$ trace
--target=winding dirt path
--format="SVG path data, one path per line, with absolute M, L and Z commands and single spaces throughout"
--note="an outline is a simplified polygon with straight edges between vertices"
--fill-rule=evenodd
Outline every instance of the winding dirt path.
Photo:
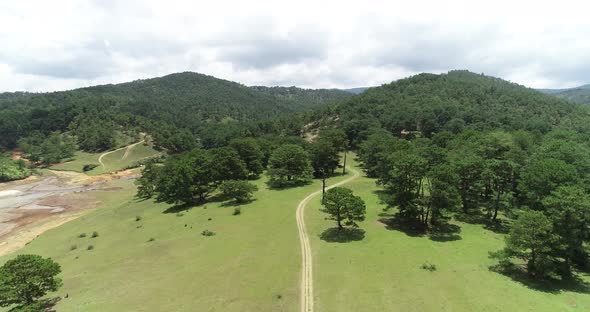
M 299 203 L 296 212 L 296 217 L 302 253 L 302 265 L 301 288 L 301 312 L 313 312 L 313 304 L 314 302 L 313 293 L 312 254 L 308 235 L 305 227 L 304 216 L 305 208 L 308 202 L 316 196 L 321 194 L 323 190 L 319 190 L 310 194 Z M 353 169 L 347 169 L 354 175 L 344 180 L 326 188 L 326 190 L 348 183 L 355 179 L 359 176 L 359 172 Z
M 142 140 L 140 141 L 123 147 L 107 152 L 104 153 L 99 156 L 98 161 L 101 165 L 104 171 L 106 169 L 105 165 L 102 161 L 102 158 L 107 155 L 121 150 L 126 149 L 126 150 L 123 156 L 122 155 L 122 159 L 125 159 L 128 155 L 131 149 L 137 145 L 144 142 L 146 140 Z

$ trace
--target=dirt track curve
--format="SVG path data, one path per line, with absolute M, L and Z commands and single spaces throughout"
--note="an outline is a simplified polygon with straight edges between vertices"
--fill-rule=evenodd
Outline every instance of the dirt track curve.
M 313 293 L 312 254 L 308 235 L 305 226 L 304 217 L 305 207 L 310 200 L 323 192 L 320 190 L 310 194 L 299 203 L 296 212 L 296 217 L 299 234 L 301 250 L 302 250 L 302 266 L 301 289 L 301 312 L 313 312 L 313 304 L 314 302 Z M 357 178 L 359 174 L 356 170 L 348 169 L 354 175 L 325 189 L 328 189 L 345 184 Z
M 99 156 L 98 161 L 101 165 L 104 171 L 105 168 L 106 170 L 104 163 L 102 162 L 102 158 L 107 155 L 121 150 L 126 149 L 126 151 L 122 157 L 122 159 L 125 159 L 128 155 L 131 149 L 137 145 L 144 142 L 146 140 L 142 140 L 140 141 L 123 147 L 110 151 L 104 153 Z

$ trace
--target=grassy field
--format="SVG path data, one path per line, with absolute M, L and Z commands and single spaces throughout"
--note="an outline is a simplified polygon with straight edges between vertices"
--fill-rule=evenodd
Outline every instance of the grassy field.
M 58 311 L 299 311 L 300 251 L 295 216 L 296 204 L 309 193 L 319 188 L 319 181 L 307 186 L 281 191 L 267 190 L 263 180 L 255 181 L 261 190 L 256 193 L 257 200 L 241 207 L 242 214 L 232 216 L 235 206 L 212 203 L 180 213 L 163 213 L 171 206 L 150 201 L 137 201 L 132 198 L 134 187 L 131 181 L 117 180 L 107 187 L 121 187 L 118 191 L 98 191 L 93 195 L 107 200 L 107 206 L 43 234 L 19 252 L 38 254 L 51 257 L 62 265 L 64 285 L 58 295 L 69 294 L 69 298 L 62 300 L 56 307 Z M 209 237 L 200 235 L 203 230 L 214 231 L 216 235 Z M 92 231 L 98 231 L 99 237 L 90 238 Z M 88 237 L 78 238 L 80 233 L 86 233 Z M 141 220 L 136 222 L 136 216 L 141 216 Z M 74 244 L 78 249 L 69 250 Z M 90 244 L 94 250 L 86 250 Z
M 115 180 L 105 187 L 111 191 L 95 191 L 92 196 L 106 203 L 103 207 L 38 237 L 18 253 L 33 253 L 51 257 L 62 265 L 64 285 L 57 295 L 70 294 L 57 305 L 57 311 L 299 311 L 300 249 L 295 218 L 295 209 L 300 200 L 320 187 L 317 180 L 313 185 L 280 191 L 268 190 L 262 178 L 256 182 L 260 189 L 254 202 L 241 206 L 241 215 L 231 215 L 235 207 L 228 203 L 216 202 L 181 212 L 169 211 L 170 205 L 134 200 L 133 195 L 135 188 L 131 180 Z M 328 242 L 324 231 L 334 226 L 319 210 L 319 198 L 314 199 L 306 209 L 306 221 L 313 251 L 315 304 L 317 311 L 590 311 L 590 294 L 572 291 L 546 292 L 532 289 L 523 284 L 488 269 L 493 262 L 487 254 L 503 247 L 503 236 L 487 230 L 480 225 L 452 221 L 462 230 L 454 236 L 437 240 L 409 235 L 401 231 L 389 229 L 379 222 L 384 207 L 379 201 L 373 180 L 361 177 L 347 185 L 367 201 L 367 220 L 360 224 L 366 232 L 361 239 L 348 242 Z M 436 264 L 437 270 L 431 273 L 419 267 L 425 263 Z M 206 229 L 217 234 L 208 238 L 200 234 Z M 344 178 L 339 177 L 329 180 L 329 185 Z M 90 238 L 93 231 L 98 231 L 99 237 Z M 14 255 L 0 258 L 1 263 Z M 79 238 L 80 233 L 86 233 L 86 238 Z
M 375 192 L 376 188 L 374 180 L 362 177 L 346 185 L 365 199 L 367 206 L 367 219 L 359 225 L 366 231 L 363 239 L 344 242 L 335 242 L 329 237 L 320 238 L 324 231 L 335 226 L 334 222 L 324 220 L 324 214 L 319 212 L 320 202 L 318 198 L 306 208 L 306 223 L 309 229 L 314 263 L 314 285 L 317 311 L 549 311 L 590 311 L 590 294 L 571 291 L 557 291 L 549 292 L 532 289 L 519 282 L 488 269 L 495 262 L 488 258 L 488 252 L 503 248 L 503 237 L 476 224 L 470 224 L 453 221 L 461 231 L 446 239 L 433 240 L 428 237 L 411 236 L 401 231 L 387 228 L 377 220 L 383 218 L 383 207 Z M 419 267 L 425 263 L 435 264 L 438 270 L 431 272 Z
M 121 170 L 139 160 L 152 156 L 158 155 L 160 153 L 149 146 L 142 144 L 137 144 L 130 149 L 126 157 L 124 157 L 127 149 L 121 149 L 107 155 L 102 158 L 102 162 L 104 163 L 104 167 L 100 165 L 98 159 L 102 153 L 88 153 L 80 151 L 77 151 L 74 157 L 74 160 L 51 166 L 50 168 L 56 170 L 83 172 L 82 167 L 87 164 L 96 164 L 98 166 L 92 170 L 85 173 L 92 175 L 96 175 Z
M 94 164 L 98 165 L 98 158 L 101 153 L 89 153 L 81 151 L 76 151 L 76 152 L 72 160 L 50 166 L 50 169 L 68 171 L 83 172 L 83 166 L 87 164 Z

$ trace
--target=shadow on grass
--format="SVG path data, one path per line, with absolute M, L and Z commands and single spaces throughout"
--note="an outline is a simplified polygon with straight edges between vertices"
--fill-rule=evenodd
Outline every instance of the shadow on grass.
M 266 184 L 270 190 L 283 190 L 287 189 L 294 188 L 311 184 L 314 180 L 291 181 L 281 180 L 283 181 L 276 181 L 270 180 L 266 182 Z
M 434 241 L 440 242 L 444 242 L 460 240 L 463 238 L 458 234 L 461 232 L 461 228 L 457 225 L 444 222 L 432 227 L 429 233 L 429 238 Z
M 496 272 L 512 279 L 513 281 L 518 282 L 531 289 L 548 293 L 557 294 L 563 291 L 575 292 L 576 293 L 590 294 L 590 284 L 583 279 L 576 275 L 566 279 L 551 278 L 551 277 L 540 278 L 529 275 L 524 267 L 513 264 L 509 266 L 503 266 L 498 264 L 489 267 L 490 271 Z
M 385 190 L 379 189 L 378 190 L 374 190 L 373 193 L 379 198 L 380 204 L 385 204 L 390 205 L 388 204 L 392 202 L 392 196 L 388 194 Z
M 458 221 L 470 224 L 476 224 L 483 225 L 485 229 L 486 229 L 499 234 L 507 234 L 509 230 L 509 227 L 506 221 L 501 220 L 491 221 L 489 215 L 479 210 L 475 211 L 472 211 L 468 213 L 456 213 L 453 217 Z
M 358 228 L 343 228 L 333 227 L 335 228 L 330 228 L 326 230 L 320 234 L 320 239 L 321 239 L 327 242 L 346 243 L 346 242 L 357 241 L 364 239 L 365 235 L 365 230 Z
M 246 201 L 242 201 L 230 200 L 225 202 L 220 205 L 222 207 L 238 207 L 244 205 L 249 204 L 255 201 L 255 199 L 251 199 Z
M 378 221 L 384 224 L 386 229 L 391 230 L 399 231 L 411 237 L 421 237 L 427 235 L 429 239 L 439 242 L 443 242 L 460 240 L 462 239 L 460 235 L 461 229 L 458 225 L 448 223 L 446 218 L 442 218 L 437 224 L 432 226 L 430 229 L 424 224 L 416 220 L 408 220 L 398 213 L 394 214 L 384 212 L 379 214 L 380 218 Z
M 409 236 L 414 237 L 418 237 L 423 236 L 427 234 L 427 229 L 424 224 L 403 218 L 399 213 L 391 214 L 381 213 L 380 216 L 385 216 L 377 220 L 384 224 L 386 229 L 391 230 L 399 231 L 404 233 Z
M 163 211 L 163 213 L 168 214 L 173 213 L 177 213 L 189 210 L 195 206 L 194 204 L 177 204 L 179 205 L 174 205 L 170 207 Z
M 16 312 L 31 311 L 29 312 L 38 311 L 57 311 L 53 309 L 56 304 L 63 298 L 59 297 L 53 297 L 55 298 L 41 299 L 30 304 L 20 305 L 12 308 L 7 312 Z

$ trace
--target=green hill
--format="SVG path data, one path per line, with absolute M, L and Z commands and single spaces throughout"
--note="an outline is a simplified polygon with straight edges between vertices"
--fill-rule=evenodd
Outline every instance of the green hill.
M 370 127 L 381 127 L 395 134 L 399 134 L 403 130 L 420 132 L 427 137 L 436 132 L 466 126 L 479 130 L 493 129 L 516 130 L 521 129 L 545 133 L 558 126 L 565 126 L 579 130 L 589 130 L 590 109 L 579 105 L 574 105 L 568 102 L 523 86 L 500 79 L 464 71 L 452 71 L 446 74 L 421 74 L 378 87 L 368 89 L 363 93 L 345 100 L 335 108 L 341 123 L 352 136 L 357 136 Z M 327 114 L 334 114 L 331 109 Z
M 577 103 L 590 105 L 590 85 L 586 85 L 578 88 L 567 90 L 556 94 L 554 95 L 558 97 L 569 101 Z
M 154 133 L 157 141 L 167 141 L 163 145 L 177 146 L 186 141 L 207 141 L 203 139 L 217 125 L 222 125 L 226 132 L 232 131 L 233 135 L 245 131 L 254 132 L 258 130 L 255 125 L 244 131 L 244 125 L 237 127 L 237 123 L 252 123 L 272 119 L 349 95 L 344 92 L 336 90 L 307 90 L 296 88 L 273 88 L 249 87 L 233 82 L 191 72 L 183 72 L 162 77 L 117 84 L 112 84 L 59 92 L 43 93 L 2 93 L 0 97 L 0 148 L 10 149 L 15 147 L 18 139 L 39 132 L 45 135 L 53 131 L 75 130 L 88 125 L 95 129 L 123 128 L 121 130 L 138 129 L 144 132 Z M 264 131 L 271 131 L 274 127 L 264 124 Z M 285 124 L 277 122 L 275 125 Z

